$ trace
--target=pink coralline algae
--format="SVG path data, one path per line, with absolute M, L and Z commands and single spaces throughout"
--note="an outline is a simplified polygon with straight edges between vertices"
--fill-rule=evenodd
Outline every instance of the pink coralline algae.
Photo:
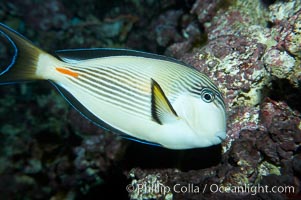
M 265 141 L 262 144 L 259 139 L 258 143 L 258 147 L 260 151 L 264 154 L 266 158 L 276 164 L 280 164 L 281 161 L 284 167 L 286 162 L 292 159 L 298 148 L 300 148 L 301 138 L 301 133 L 300 126 L 301 124 L 300 113 L 289 108 L 285 102 L 279 101 L 274 101 L 268 98 L 262 103 L 260 116 L 262 124 L 266 127 L 268 132 L 261 141 Z
M 208 42 L 202 47 L 188 51 L 185 47 L 189 47 L 185 41 L 170 46 L 167 50 L 168 54 L 174 55 L 190 64 L 200 71 L 208 74 L 223 92 L 228 110 L 227 140 L 222 144 L 224 154 L 221 166 L 217 169 L 219 178 L 215 181 L 224 186 L 265 183 L 272 184 L 270 176 L 276 177 L 274 184 L 278 183 L 294 185 L 296 194 L 300 191 L 300 179 L 296 178 L 295 174 L 300 172 L 296 168 L 300 162 L 301 117 L 300 113 L 301 109 L 300 103 L 300 54 L 301 50 L 300 35 L 300 15 L 301 5 L 295 1 L 278 2 L 267 7 L 258 1 L 237 1 L 226 8 L 221 8 L 215 13 L 207 13 L 212 17 L 211 21 L 204 16 L 204 12 L 200 11 L 202 1 L 196 1 L 193 7 L 192 12 L 197 14 L 201 22 L 205 23 L 204 27 L 208 35 Z M 208 1 L 208 6 L 213 6 L 212 1 Z M 258 195 L 265 199 L 266 195 Z M 206 7 L 212 12 L 212 7 Z M 208 179 L 209 183 L 214 176 Z M 199 176 L 204 173 L 200 171 Z
M 228 10 L 219 10 L 205 27 L 208 32 L 208 43 L 203 47 L 199 49 L 195 49 L 192 53 L 186 53 L 179 57 L 201 71 L 209 75 L 217 85 L 221 88 L 224 93 L 226 103 L 229 109 L 228 116 L 228 141 L 225 146 L 228 148 L 228 142 L 238 138 L 240 130 L 265 130 L 265 126 L 261 124 L 259 119 L 261 101 L 265 97 L 272 86 L 272 82 L 275 78 L 282 79 L 287 79 L 293 84 L 298 87 L 298 82 L 300 75 L 300 61 L 298 55 L 300 51 L 301 47 L 299 39 L 300 13 L 296 7 L 301 5 L 296 3 L 287 18 L 278 19 L 270 18 L 266 8 L 261 4 L 257 2 L 245 1 L 238 1 L 234 5 L 230 5 Z M 267 26 L 267 19 L 276 24 L 269 29 L 263 26 Z M 270 13 L 277 12 L 275 5 L 270 5 Z M 243 6 L 254 9 L 257 14 L 248 12 Z M 192 12 L 201 12 L 196 10 L 201 2 L 197 1 Z M 276 5 L 285 7 L 287 5 L 280 3 Z M 175 46 L 172 50 L 176 50 Z
M 282 68 L 280 69 L 276 69 L 278 72 L 274 75 L 283 78 L 280 76 L 286 76 L 292 84 L 298 86 L 300 82 L 301 78 L 301 70 L 300 66 L 301 52 L 301 11 L 296 8 L 300 8 L 300 2 L 296 1 L 296 2 L 292 1 L 287 3 L 286 7 L 278 7 L 281 5 L 277 4 L 271 7 L 271 21 L 276 24 L 272 29 L 273 32 L 279 33 L 275 35 L 275 39 L 277 43 L 276 48 L 271 56 L 275 53 L 279 55 L 274 55 L 274 62 L 270 63 L 267 63 L 267 66 L 270 71 L 275 71 L 274 68 Z M 277 9 L 284 12 L 283 15 L 277 15 Z

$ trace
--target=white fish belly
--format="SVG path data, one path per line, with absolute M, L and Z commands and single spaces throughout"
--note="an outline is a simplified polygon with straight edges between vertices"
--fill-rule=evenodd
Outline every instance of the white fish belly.
M 113 104 L 100 99 L 88 92 L 77 87 L 71 86 L 66 85 L 70 93 L 87 109 L 94 115 L 105 123 L 118 130 L 124 133 L 137 138 L 151 142 L 160 144 L 165 147 L 173 149 L 191 148 L 195 145 L 197 148 L 199 139 L 196 136 L 186 124 L 182 119 L 178 121 L 170 124 L 161 125 L 156 122 L 149 116 L 136 115 Z

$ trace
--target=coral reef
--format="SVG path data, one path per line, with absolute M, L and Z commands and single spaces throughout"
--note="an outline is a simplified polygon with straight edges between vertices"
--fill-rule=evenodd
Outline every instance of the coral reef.
M 3 0 L 0 5 L 0 21 L 17 30 L 48 52 L 59 49 L 94 47 L 123 47 L 163 54 L 178 58 L 210 76 L 221 90 L 225 98 L 228 113 L 227 138 L 222 144 L 208 148 L 176 151 L 140 144 L 121 139 L 116 135 L 101 129 L 82 117 L 46 82 L 1 86 L 0 114 L 0 195 L 1 199 L 92 199 L 96 196 L 110 195 L 110 198 L 155 199 L 298 199 L 301 195 L 301 106 L 300 102 L 301 50 L 301 2 L 292 0 L 223 0 L 172 0 L 154 1 L 121 0 L 108 2 L 89 0 L 84 4 L 80 1 L 58 0 L 53 1 L 27 0 Z M 10 47 L 1 42 L 0 54 L 1 66 L 7 64 L 11 55 Z

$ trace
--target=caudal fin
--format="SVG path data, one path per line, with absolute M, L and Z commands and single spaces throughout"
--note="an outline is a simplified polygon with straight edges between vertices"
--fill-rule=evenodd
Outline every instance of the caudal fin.
M 3 66 L 0 59 L 0 84 L 6 84 L 15 82 L 33 80 L 40 79 L 42 78 L 36 75 L 37 64 L 40 54 L 46 54 L 43 51 L 34 45 L 28 40 L 18 33 L 4 24 L 0 23 L 0 40 L 2 36 L 2 38 L 6 39 L 14 50 L 14 54 L 10 63 L 8 66 Z

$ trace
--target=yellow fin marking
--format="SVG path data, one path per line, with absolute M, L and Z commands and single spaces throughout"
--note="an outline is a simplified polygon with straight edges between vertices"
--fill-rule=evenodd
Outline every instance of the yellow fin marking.
M 152 113 L 153 119 L 161 125 L 165 123 L 171 122 L 178 119 L 178 117 L 175 111 L 165 95 L 162 89 L 158 83 L 155 80 L 151 79 L 152 83 L 151 82 L 152 88 Z
M 57 67 L 56 70 L 61 73 L 64 74 L 77 78 L 79 75 L 78 73 L 72 71 L 72 70 L 64 68 Z

